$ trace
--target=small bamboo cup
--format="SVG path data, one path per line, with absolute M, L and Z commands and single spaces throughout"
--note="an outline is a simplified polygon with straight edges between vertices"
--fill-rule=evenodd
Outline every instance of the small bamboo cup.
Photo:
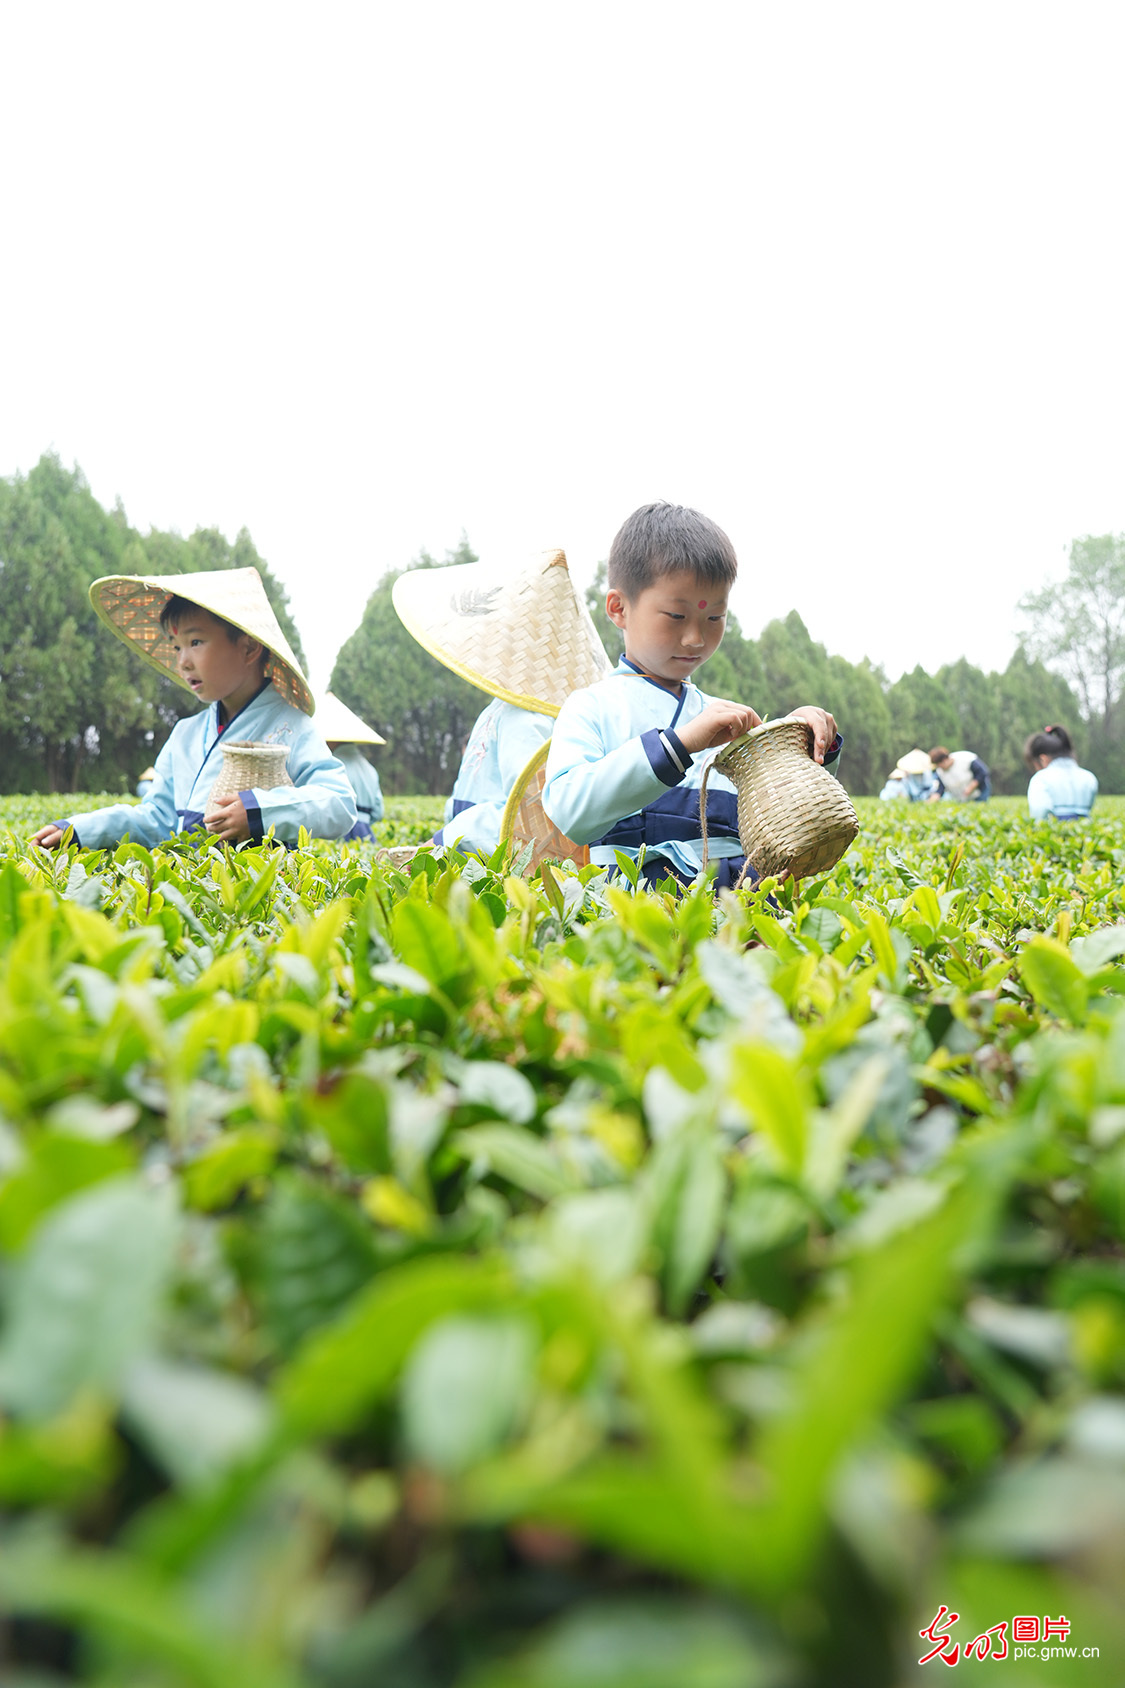
M 812 758 L 812 729 L 801 719 L 784 719 L 759 726 L 722 749 L 706 768 L 699 801 L 705 870 L 708 858 L 706 811 L 707 779 L 713 770 L 725 775 L 736 787 L 739 834 L 747 864 L 739 883 L 752 866 L 759 877 L 802 878 L 828 870 L 843 856 L 860 829 L 856 812 L 838 780 Z
M 204 813 L 205 821 L 218 812 L 216 799 L 236 795 L 241 791 L 256 788 L 269 790 L 294 784 L 286 768 L 288 748 L 285 744 L 272 744 L 249 741 L 233 741 L 222 746 L 223 762 L 209 796 Z

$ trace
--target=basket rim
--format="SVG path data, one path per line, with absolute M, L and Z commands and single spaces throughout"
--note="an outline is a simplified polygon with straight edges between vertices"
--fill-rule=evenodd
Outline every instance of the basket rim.
M 247 750 L 255 752 L 284 753 L 287 759 L 291 747 L 279 742 L 235 740 L 221 741 L 221 747 L 224 751 L 228 749 Z
M 808 753 L 812 759 L 812 726 L 802 717 L 788 716 L 765 722 L 732 740 L 716 753 L 715 761 L 733 751 L 753 742 L 759 742 L 778 733 L 780 729 L 804 728 Z

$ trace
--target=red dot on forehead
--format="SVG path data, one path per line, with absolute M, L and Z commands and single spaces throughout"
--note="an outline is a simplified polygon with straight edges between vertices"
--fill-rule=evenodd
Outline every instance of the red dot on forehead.
M 700 600 L 698 603 L 698 608 L 702 610 L 707 607 L 707 600 Z

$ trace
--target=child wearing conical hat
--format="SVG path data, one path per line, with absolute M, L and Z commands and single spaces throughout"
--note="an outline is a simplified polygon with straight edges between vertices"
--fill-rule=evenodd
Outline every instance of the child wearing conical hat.
M 156 760 L 152 788 L 138 805 L 117 804 L 41 828 L 32 841 L 46 848 L 56 848 L 70 825 L 79 844 L 91 848 L 113 847 L 127 837 L 148 847 L 201 826 L 222 843 L 259 842 L 271 828 L 277 841 L 294 845 L 303 826 L 312 837 L 343 838 L 356 823 L 356 807 L 347 776 L 310 719 L 316 703 L 275 616 L 256 569 L 244 569 L 149 577 L 106 576 L 91 585 L 91 601 L 99 617 L 151 665 L 168 674 L 206 706 L 199 714 L 178 721 Z M 213 815 L 204 816 L 221 765 L 223 741 L 281 744 L 287 748 L 286 769 L 293 785 L 243 791 L 215 800 Z
M 557 550 L 542 553 L 515 571 L 486 563 L 460 564 L 437 570 L 412 570 L 396 579 L 391 598 L 404 627 L 439 661 L 493 697 L 471 728 L 444 821 L 433 842 L 489 856 L 497 849 L 507 799 L 532 754 L 549 738 L 561 706 L 573 691 L 607 675 L 611 668 L 588 610 L 571 583 L 565 553 Z
M 341 762 L 353 791 L 358 815 L 356 824 L 348 835 L 349 839 L 374 840 L 373 825 L 384 818 L 384 802 L 378 771 L 363 753 L 362 745 L 383 745 L 387 741 L 329 691 L 319 699 L 317 714 L 318 725 L 332 754 Z
M 738 571 L 731 539 L 712 521 L 692 509 L 658 502 L 635 511 L 614 538 L 608 561 L 607 613 L 624 635 L 625 653 L 611 677 L 572 695 L 558 716 L 547 761 L 541 806 L 559 830 L 576 843 L 589 846 L 591 862 L 612 867 L 619 852 L 636 858 L 645 850 L 643 877 L 652 884 L 669 877 L 690 884 L 701 871 L 704 859 L 700 820 L 700 791 L 709 751 L 729 743 L 761 723 L 752 707 L 706 696 L 691 680 L 692 672 L 716 651 L 724 633 L 728 594 Z M 707 790 L 709 855 L 719 858 L 717 884 L 735 886 L 746 864 L 739 836 L 736 788 L 723 774 L 711 774 Z M 791 712 L 811 726 L 815 759 L 827 766 L 837 760 L 842 743 L 832 716 L 817 706 L 804 706 Z

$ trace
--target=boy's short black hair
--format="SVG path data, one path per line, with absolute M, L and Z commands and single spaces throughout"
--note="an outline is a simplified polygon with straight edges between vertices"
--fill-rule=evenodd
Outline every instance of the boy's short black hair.
M 190 614 L 201 612 L 208 615 L 225 630 L 229 639 L 234 643 L 240 637 L 241 630 L 225 619 L 184 597 L 173 595 L 168 599 L 160 613 L 159 622 L 166 635 L 170 634 L 173 627 Z
M 665 575 L 687 570 L 710 585 L 732 586 L 737 576 L 737 560 L 731 540 L 716 523 L 694 509 L 661 501 L 641 507 L 626 520 L 612 542 L 608 562 L 608 585 L 630 601 Z

